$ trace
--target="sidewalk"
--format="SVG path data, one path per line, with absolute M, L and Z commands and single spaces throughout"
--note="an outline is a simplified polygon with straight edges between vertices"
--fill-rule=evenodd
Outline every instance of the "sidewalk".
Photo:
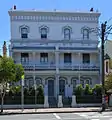
M 4 112 L 0 115 L 5 115 L 20 114 L 41 114 L 56 113 L 66 113 L 81 112 L 96 112 L 100 111 L 101 108 L 99 107 L 89 107 L 87 108 L 50 108 L 44 109 L 46 108 L 42 109 L 24 109 L 22 112 L 22 109 L 16 109 L 10 110 L 12 109 L 8 110 L 4 110 Z M 108 111 L 112 111 L 109 109 L 105 110 Z

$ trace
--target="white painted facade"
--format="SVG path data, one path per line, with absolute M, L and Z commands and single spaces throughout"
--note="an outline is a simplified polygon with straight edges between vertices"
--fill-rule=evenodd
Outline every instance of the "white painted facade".
M 9 50 L 10 56 L 14 59 L 16 63 L 22 63 L 25 69 L 25 86 L 29 87 L 33 86 L 36 80 L 36 84 L 42 83 L 45 95 L 51 96 L 55 96 L 57 99 L 57 95 L 62 94 L 67 97 L 71 97 L 73 92 L 73 87 L 79 84 L 83 84 L 84 87 L 87 82 L 91 87 L 95 85 L 100 83 L 99 75 L 100 67 L 99 51 L 97 46 L 98 44 L 98 38 L 95 32 L 93 32 L 93 29 L 97 30 L 100 13 L 94 12 L 60 12 L 34 11 L 36 10 L 28 11 L 22 11 L 13 9 L 9 11 L 11 28 L 11 37 L 10 52 Z M 27 28 L 27 38 L 21 38 L 22 28 Z M 46 28 L 47 38 L 42 39 L 42 28 Z M 21 58 L 22 53 L 27 53 L 26 61 L 23 62 Z M 47 53 L 46 57 L 42 58 L 41 53 Z M 67 31 L 64 34 L 65 28 L 69 29 L 69 38 Z M 86 64 L 84 61 L 84 53 L 87 53 L 85 58 Z M 87 56 L 89 56 L 87 61 L 86 59 Z M 83 33 L 85 29 L 86 34 Z M 65 55 L 64 53 L 70 53 Z

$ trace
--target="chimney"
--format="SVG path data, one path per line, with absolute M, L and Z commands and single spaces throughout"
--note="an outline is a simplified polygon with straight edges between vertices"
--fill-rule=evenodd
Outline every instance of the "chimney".
M 14 8 L 15 11 L 16 9 L 16 5 L 15 4 L 13 8 Z
M 4 40 L 3 49 L 3 56 L 6 56 L 7 55 L 7 51 L 6 42 Z
M 90 12 L 93 12 L 95 10 L 92 8 L 91 7 Z

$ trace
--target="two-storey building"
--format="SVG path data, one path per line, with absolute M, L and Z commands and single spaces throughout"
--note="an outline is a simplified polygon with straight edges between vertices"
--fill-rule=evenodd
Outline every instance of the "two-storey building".
M 92 11 L 84 12 L 78 12 L 80 11 L 72 12 L 53 11 L 23 10 L 17 10 L 15 5 L 9 12 L 10 20 L 11 31 L 10 50 L 9 52 L 11 57 L 14 59 L 16 63 L 21 63 L 25 70 L 25 87 L 31 87 L 35 85 L 42 84 L 44 88 L 44 94 L 49 96 L 53 96 L 57 98 L 57 95 L 61 94 L 67 97 L 71 97 L 74 89 L 77 85 L 82 84 L 83 88 L 88 83 L 91 87 L 100 83 L 99 74 L 100 68 L 100 64 L 98 44 L 98 38 L 96 34 L 90 30 L 93 28 L 97 28 L 99 20 L 100 13 Z

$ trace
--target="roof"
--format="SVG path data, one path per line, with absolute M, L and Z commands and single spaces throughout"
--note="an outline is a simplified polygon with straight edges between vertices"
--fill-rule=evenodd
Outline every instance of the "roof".
M 35 14 L 33 15 L 41 14 L 45 15 L 50 14 L 54 14 L 59 15 L 63 14 L 64 15 L 72 15 L 70 16 L 77 15 L 87 15 L 85 16 L 92 15 L 98 17 L 102 14 L 101 13 L 94 11 L 93 12 L 87 11 L 77 11 L 79 10 L 75 11 L 67 11 L 53 10 L 38 10 L 34 9 L 28 10 L 20 10 L 16 9 L 16 10 L 11 9 L 8 11 L 9 15 L 16 15 L 14 14 L 19 15 L 19 14 L 23 15 L 21 14 L 26 15 L 30 15 Z

